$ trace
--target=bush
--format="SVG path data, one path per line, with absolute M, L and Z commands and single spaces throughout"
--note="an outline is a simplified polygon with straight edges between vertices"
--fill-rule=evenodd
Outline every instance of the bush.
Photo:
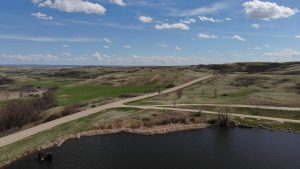
M 74 104 L 72 105 L 65 106 L 61 113 L 62 113 L 63 116 L 65 116 L 73 114 L 77 112 L 79 107 L 81 106 L 77 104 Z
M 197 112 L 192 113 L 192 117 L 199 117 L 203 114 L 202 113 L 201 111 Z

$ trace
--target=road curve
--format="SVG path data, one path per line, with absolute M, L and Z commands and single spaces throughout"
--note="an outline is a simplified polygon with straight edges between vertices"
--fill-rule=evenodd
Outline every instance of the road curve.
M 162 110 L 169 110 L 178 111 L 193 112 L 197 112 L 201 111 L 202 113 L 209 114 L 217 115 L 219 113 L 217 112 L 202 110 L 189 109 L 179 108 L 173 108 L 165 107 L 147 106 L 139 106 L 123 105 L 123 107 L 127 107 L 136 108 L 145 109 Z M 236 114 L 232 114 L 230 115 L 235 117 L 250 118 L 259 119 L 268 120 L 277 121 L 283 123 L 283 122 L 300 123 L 300 120 L 287 119 L 281 118 L 277 118 L 261 116 L 250 115 Z
M 113 108 L 124 107 L 124 104 L 129 102 L 136 101 L 156 96 L 167 93 L 173 92 L 187 87 L 199 82 L 210 78 L 214 76 L 210 75 L 208 76 L 202 77 L 172 88 L 163 91 L 159 94 L 158 92 L 154 93 L 147 94 L 140 96 L 132 98 L 130 98 L 118 101 L 100 106 L 90 109 L 86 110 L 67 116 L 48 122 L 28 129 L 19 132 L 0 138 L 0 147 L 3 147 L 33 135 L 52 128 L 65 123 L 82 118 L 101 111 Z

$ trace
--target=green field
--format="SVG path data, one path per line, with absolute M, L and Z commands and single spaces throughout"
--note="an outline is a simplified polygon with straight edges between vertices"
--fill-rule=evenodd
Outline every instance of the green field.
M 60 104 L 63 105 L 75 103 L 92 100 L 97 98 L 104 97 L 110 98 L 113 97 L 118 97 L 122 94 L 128 94 L 126 93 L 135 94 L 142 94 L 146 92 L 148 90 L 153 87 L 149 85 L 137 86 L 116 86 L 118 87 L 110 86 L 104 86 L 84 85 L 79 85 L 77 86 L 65 86 L 59 89 L 57 96 L 58 99 Z
M 256 75 L 248 74 L 228 74 L 226 75 L 218 75 L 213 78 L 199 83 L 184 89 L 183 96 L 175 102 L 185 104 L 195 103 L 230 104 L 264 105 L 281 106 L 300 107 L 300 93 L 296 90 L 297 86 L 300 82 L 300 76 L 292 75 L 264 75 L 254 74 Z M 176 97 L 176 92 L 167 94 L 153 98 L 148 99 L 132 104 L 173 104 L 173 102 Z M 250 84 L 242 84 L 246 82 Z

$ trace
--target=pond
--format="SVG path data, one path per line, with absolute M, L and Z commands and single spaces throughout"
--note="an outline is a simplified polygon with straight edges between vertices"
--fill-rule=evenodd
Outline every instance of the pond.
M 163 135 L 147 136 L 123 133 L 117 134 L 88 137 L 66 141 L 61 147 L 55 147 L 44 150 L 41 152 L 53 152 L 53 162 L 45 162 L 39 163 L 37 160 L 37 153 L 28 156 L 11 164 L 7 169 L 234 169 L 238 168 L 245 169 L 284 169 L 282 168 L 296 169 L 300 169 L 300 135 L 292 133 L 270 131 L 261 129 L 215 128 L 204 129 L 174 133 Z

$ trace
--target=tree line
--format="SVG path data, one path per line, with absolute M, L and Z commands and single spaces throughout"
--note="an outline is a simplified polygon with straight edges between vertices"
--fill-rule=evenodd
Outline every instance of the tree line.
M 19 128 L 29 123 L 34 122 L 35 122 L 41 119 L 41 112 L 42 112 L 57 105 L 57 102 L 54 91 L 48 91 L 42 94 L 42 96 L 38 96 L 30 98 L 15 100 L 11 100 L 1 109 L 0 110 L 0 132 L 3 132 L 10 129 L 15 128 Z

